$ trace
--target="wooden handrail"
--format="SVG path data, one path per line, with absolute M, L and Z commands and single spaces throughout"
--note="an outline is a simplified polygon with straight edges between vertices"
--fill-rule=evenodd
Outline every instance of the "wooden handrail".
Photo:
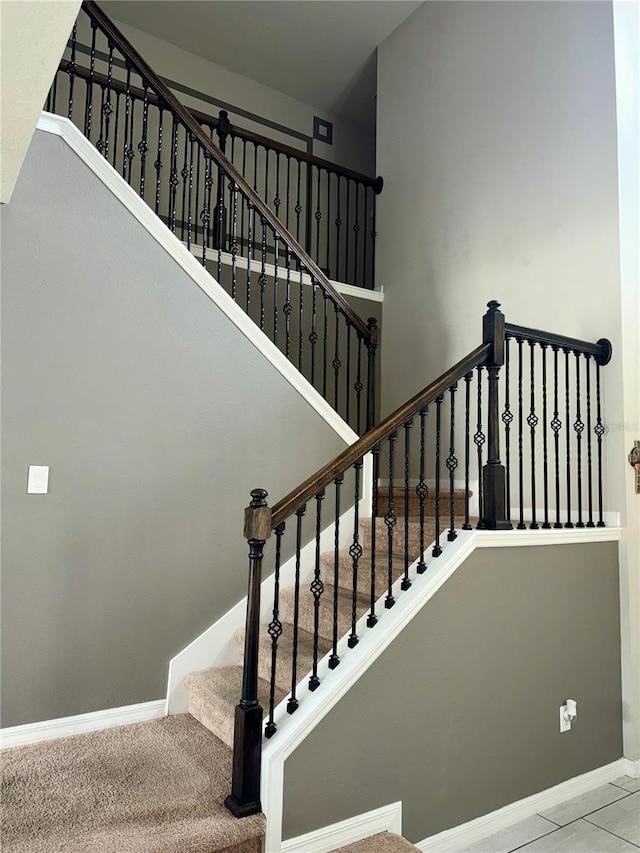
M 235 125 L 229 124 L 229 134 L 263 147 L 310 164 L 373 189 L 376 195 L 380 194 L 384 183 L 382 177 L 372 177 L 292 147 Z M 152 92 L 146 92 L 139 87 L 129 86 L 128 91 L 125 83 L 116 79 L 111 79 L 111 88 L 122 95 L 128 93 L 138 100 L 144 100 L 146 94 L 147 101 L 155 106 L 159 105 L 160 99 Z M 74 75 L 84 80 L 92 80 L 106 87 L 109 83 L 107 76 L 96 72 L 92 74 L 90 69 L 76 63 Z M 205 124 L 217 129 L 219 121 L 217 117 L 191 107 L 184 107 L 200 124 Z M 72 62 L 63 59 L 60 63 L 59 69 L 68 73 Z
M 376 427 L 372 429 L 328 464 L 319 470 L 272 507 L 272 530 L 288 518 L 301 506 L 359 459 L 369 452 L 380 442 L 392 434 L 410 418 L 435 400 L 455 382 L 477 367 L 484 364 L 491 349 L 491 344 L 485 343 L 476 348 L 455 365 L 397 409 Z
M 251 202 L 258 213 L 298 258 L 312 277 L 366 342 L 370 343 L 370 331 L 365 321 L 357 315 L 346 300 L 331 284 L 327 277 L 293 236 L 283 225 L 256 192 L 213 142 L 207 136 L 189 110 L 185 107 L 93 0 L 83 0 L 82 8 L 101 29 L 111 42 L 122 54 L 167 106 L 175 114 L 231 181 L 235 183 L 242 194 Z
M 611 342 L 607 339 L 601 339 L 594 343 L 536 329 L 505 323 L 505 332 L 508 336 L 547 345 L 582 353 L 594 356 L 599 366 L 604 366 L 610 361 L 612 353 Z

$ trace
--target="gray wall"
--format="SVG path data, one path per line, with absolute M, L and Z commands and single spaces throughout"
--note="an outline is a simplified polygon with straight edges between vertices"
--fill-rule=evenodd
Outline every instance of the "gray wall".
M 617 543 L 478 550 L 472 555 L 285 763 L 284 838 L 289 838 L 402 799 L 404 835 L 415 842 L 615 760 L 622 755 Z M 577 699 L 579 716 L 570 733 L 559 734 L 559 707 L 568 698 Z
M 8 726 L 164 697 L 168 660 L 246 594 L 247 562 L 241 523 L 250 488 L 265 486 L 275 501 L 345 446 L 300 397 L 120 205 L 59 138 L 37 132 L 10 205 L 2 207 L 3 391 L 2 725 Z M 51 465 L 50 490 L 46 497 L 25 494 L 28 465 Z

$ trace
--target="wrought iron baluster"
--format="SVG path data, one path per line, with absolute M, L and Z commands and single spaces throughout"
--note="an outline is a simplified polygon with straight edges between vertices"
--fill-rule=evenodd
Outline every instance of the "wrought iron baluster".
M 573 528 L 573 524 L 571 520 L 571 470 L 570 431 L 570 352 L 566 347 L 563 351 L 565 355 L 565 390 L 566 442 L 566 493 L 567 519 L 564 526 L 567 528 Z
M 352 329 L 351 324 L 347 319 L 346 323 L 347 327 L 346 366 L 345 399 L 345 419 L 347 423 L 350 423 L 350 410 L 351 388 L 351 331 Z
M 114 169 L 118 170 L 117 161 L 118 142 L 119 130 L 119 122 L 120 100 L 120 92 L 116 91 L 115 121 L 114 140 L 112 148 L 112 164 Z
M 277 151 L 276 154 L 276 190 L 275 195 L 273 201 L 273 205 L 276 217 L 279 219 L 279 210 L 281 205 L 280 190 L 280 162 L 281 152 Z
M 337 280 L 339 277 L 340 245 L 340 229 L 342 224 L 341 213 L 341 194 L 340 190 L 341 186 L 341 176 L 337 176 L 337 208 L 336 206 L 337 213 L 335 221 L 336 233 L 336 252 L 335 256 L 336 260 L 335 275 Z
M 544 505 L 544 521 L 542 525 L 542 529 L 550 529 L 551 525 L 549 519 L 549 500 L 548 477 L 548 416 L 547 393 L 547 350 L 548 346 L 545 342 L 541 344 L 542 354 L 542 385 L 543 407 L 543 483 Z
M 443 400 L 443 396 L 441 395 L 436 398 L 436 425 L 435 448 L 435 523 L 434 546 L 432 550 L 432 556 L 437 557 L 441 555 L 442 551 L 440 544 L 440 465 L 441 443 L 441 409 Z
M 482 366 L 477 366 L 477 422 L 476 431 L 473 438 L 477 451 L 478 473 L 478 496 L 479 518 L 482 519 L 484 514 L 483 503 L 483 446 L 487 438 L 483 432 L 482 423 Z
M 419 500 L 419 518 L 420 556 L 416 571 L 421 575 L 425 572 L 427 567 L 425 561 L 425 503 L 428 492 L 425 479 L 425 433 L 426 419 L 428 412 L 428 408 L 426 407 L 420 410 L 420 449 L 419 472 L 419 480 L 415 490 Z
M 113 107 L 111 101 L 111 95 L 113 79 L 114 43 L 108 40 L 108 71 L 107 78 L 106 99 L 102 108 L 105 117 L 104 134 L 104 153 L 105 159 L 109 160 L 109 144 L 110 122 L 110 117 L 113 111 Z
M 527 417 L 527 423 L 530 429 L 531 467 L 531 491 L 532 517 L 530 525 L 530 529 L 539 529 L 536 517 L 536 485 L 535 456 L 536 452 L 535 439 L 535 431 L 539 420 L 535 412 L 535 343 L 529 340 L 530 354 L 530 411 Z
M 320 235 L 322 215 L 321 204 L 321 179 L 322 169 L 317 167 L 317 204 L 315 213 L 316 227 L 316 262 L 320 265 Z
M 302 374 L 303 370 L 303 339 L 304 317 L 304 287 L 303 280 L 306 269 L 304 265 L 298 259 L 299 275 L 299 284 L 298 289 L 299 297 L 298 314 L 299 318 L 298 339 L 298 368 Z
M 285 523 L 283 522 L 275 529 L 276 541 L 275 569 L 274 580 L 274 603 L 272 617 L 268 627 L 268 633 L 271 639 L 271 666 L 269 708 L 269 716 L 265 728 L 265 737 L 270 738 L 275 734 L 277 727 L 274 721 L 276 675 L 278 643 L 279 639 L 282 634 L 283 628 L 279 613 L 280 575 L 282 538 L 285 531 Z
M 274 230 L 274 287 L 273 291 L 274 295 L 273 318 L 273 340 L 277 347 L 278 345 L 278 325 L 279 303 L 279 254 L 280 250 L 279 245 L 279 235 Z
M 265 154 L 265 164 L 264 187 L 264 194 L 263 199 L 266 205 L 270 204 L 268 200 L 269 194 L 269 156 L 270 150 L 266 147 L 264 148 Z
M 329 658 L 328 667 L 333 670 L 340 664 L 340 658 L 337 651 L 338 641 L 339 574 L 340 564 L 340 533 L 339 529 L 340 521 L 340 500 L 341 490 L 344 480 L 344 474 L 340 473 L 334 480 L 335 490 L 334 540 L 334 562 L 333 585 L 333 615 L 332 638 L 332 652 Z
M 105 157 L 104 126 L 104 122 L 105 116 L 104 112 L 105 98 L 105 88 L 104 84 L 100 83 L 100 119 L 98 140 L 96 142 L 96 149 Z M 55 89 L 54 91 L 54 112 L 55 110 Z M 54 86 L 56 85 L 57 75 L 54 79 Z
M 518 461 L 519 483 L 519 522 L 516 529 L 526 529 L 526 525 L 524 522 L 524 480 L 523 457 L 524 413 L 523 412 L 523 338 L 517 338 L 518 350 Z
M 247 275 L 245 301 L 245 311 L 250 317 L 251 295 L 252 281 L 251 277 L 252 273 L 255 215 L 255 208 L 253 202 L 250 200 L 247 201 L 247 220 L 248 238 Z
M 193 174 L 194 168 L 193 163 L 195 138 L 190 132 L 189 137 L 189 155 L 188 184 L 188 201 L 187 224 L 187 247 L 190 251 L 192 240 L 193 216 Z
M 69 64 L 67 67 L 67 73 L 69 77 L 69 90 L 68 109 L 67 114 L 69 119 L 72 120 L 73 114 L 73 108 L 74 104 L 73 100 L 75 79 L 77 72 L 76 56 L 77 40 L 77 20 L 73 25 L 71 37 L 71 59 Z
M 323 489 L 315 495 L 316 505 L 315 561 L 313 580 L 310 587 L 314 603 L 313 657 L 312 672 L 309 681 L 309 691 L 315 691 L 320 684 L 318 673 L 319 631 L 319 610 L 321 597 L 324 591 L 324 586 L 321 576 L 320 542 L 321 534 L 321 518 L 322 502 L 325 496 L 325 491 Z
M 401 589 L 406 592 L 411 586 L 411 581 L 409 577 L 409 487 L 410 461 L 410 431 L 413 425 L 413 420 L 411 419 L 404 424 L 404 528 L 404 575 L 401 584 Z
M 356 430 L 359 435 L 362 435 L 361 424 L 361 414 L 362 410 L 361 403 L 361 396 L 363 388 L 362 379 L 362 339 L 361 334 L 357 331 L 357 368 L 356 381 L 354 387 L 356 394 Z
M 296 216 L 296 240 L 300 242 L 300 218 L 302 210 L 301 199 L 301 162 L 298 160 L 297 167 L 297 183 L 296 187 L 297 195 L 297 201 L 294 209 Z
M 211 214 L 212 188 L 213 184 L 211 155 L 205 149 L 204 153 L 205 165 L 205 179 L 204 190 L 205 202 L 201 216 L 203 228 L 203 239 L 202 264 L 206 267 L 207 257 L 207 251 L 209 244 L 209 225 Z
M 299 707 L 299 703 L 296 697 L 297 679 L 297 665 L 299 633 L 300 576 L 301 563 L 302 531 L 302 520 L 306 512 L 306 504 L 304 504 L 295 512 L 296 518 L 296 540 L 295 563 L 294 600 L 293 631 L 291 687 L 290 696 L 287 703 L 287 713 L 292 714 Z
M 317 328 L 317 291 L 318 287 L 316 278 L 312 276 L 312 327 L 309 336 L 311 359 L 311 384 L 315 387 L 316 353 L 316 347 L 318 339 Z
M 286 197 L 285 220 L 285 227 L 289 230 L 290 216 L 290 192 L 291 176 L 290 172 L 291 162 L 291 157 L 287 153 L 286 158 L 287 165 L 286 172 Z
M 370 611 L 367 618 L 367 627 L 372 628 L 377 623 L 376 606 L 376 538 L 378 511 L 379 489 L 380 449 L 380 443 L 372 449 L 372 469 L 373 473 L 372 494 L 371 519 L 371 528 L 372 532 L 370 550 Z
M 342 363 L 339 357 L 339 319 L 340 315 L 338 306 L 334 304 L 335 318 L 335 342 L 334 357 L 332 362 L 332 366 L 334 371 L 334 409 L 338 411 L 339 376 L 339 371 Z
M 260 293 L 260 329 L 264 331 L 265 323 L 265 294 L 267 281 L 266 270 L 267 240 L 267 226 L 265 218 L 261 217 L 261 269 L 258 281 Z
M 123 156 L 122 167 L 122 174 L 125 180 L 130 184 L 131 182 L 131 170 L 134 153 L 133 150 L 133 122 L 131 114 L 132 101 L 131 94 L 131 65 L 127 60 L 126 68 L 125 116 Z
M 388 560 L 388 591 L 385 600 L 385 608 L 390 609 L 395 603 L 395 599 L 392 592 L 393 582 L 393 541 L 394 531 L 397 521 L 394 505 L 394 459 L 395 443 L 397 439 L 397 432 L 393 432 L 387 439 L 389 447 L 389 480 L 387 510 L 384 519 L 387 530 Z M 377 530 L 376 519 L 373 519 L 372 528 L 372 537 L 375 538 Z
M 194 240 L 197 245 L 199 236 L 199 220 L 200 202 L 201 180 L 200 176 L 201 172 L 201 167 L 202 151 L 200 143 L 195 143 L 196 157 L 195 199 L 195 231 Z
M 346 180 L 346 217 L 345 240 L 345 261 L 344 272 L 345 276 L 344 281 L 348 283 L 349 281 L 349 275 L 348 271 L 349 267 L 349 234 L 350 230 L 349 225 L 351 215 L 350 200 L 350 194 L 351 196 L 350 187 L 351 181 L 348 177 Z
M 603 517 L 603 482 L 602 459 L 602 439 L 605 433 L 605 428 L 602 422 L 601 413 L 601 398 L 600 365 L 596 360 L 596 424 L 594 429 L 597 439 L 598 483 L 598 518 L 597 527 L 604 527 L 605 523 Z
M 592 420 L 591 397 L 591 378 L 590 374 L 591 354 L 585 354 L 586 370 L 586 393 L 587 423 L 586 427 L 587 439 L 587 472 L 588 494 L 588 520 L 586 526 L 590 528 L 595 527 L 593 519 L 593 491 L 592 468 Z
M 510 407 L 510 353 L 509 349 L 510 339 L 507 335 L 505 339 L 505 405 L 501 418 L 504 425 L 505 433 L 505 466 L 506 470 L 505 483 L 506 513 L 506 520 L 511 521 L 511 487 L 510 464 L 510 434 L 511 424 L 514 417 Z M 468 528 L 463 525 L 463 530 Z M 465 524 L 468 520 L 469 519 L 465 519 Z
M 353 284 L 357 286 L 358 280 L 358 248 L 360 227 L 359 218 L 359 183 L 355 181 L 355 221 L 353 226 L 354 236 L 354 263 Z
M 231 265 L 231 296 L 235 302 L 237 298 L 237 258 L 239 249 L 238 245 L 237 222 L 239 185 L 234 181 L 229 181 L 231 198 L 230 202 L 231 214 L 230 243 Z
M 291 248 L 287 245 L 285 251 L 286 279 L 286 291 L 285 302 L 283 308 L 283 312 L 285 316 L 285 356 L 290 359 L 290 343 L 291 321 L 292 306 L 291 301 Z
M 169 226 L 171 230 L 175 233 L 176 218 L 177 188 L 179 181 L 177 165 L 178 151 L 178 123 L 175 115 L 173 115 L 172 134 L 171 161 L 171 172 L 169 181 L 170 185 L 170 201 Z
M 142 82 L 144 87 L 143 106 L 142 131 L 142 136 L 138 146 L 138 151 L 140 155 L 140 186 L 139 193 L 143 200 L 145 195 L 146 173 L 146 159 L 149 148 L 148 143 L 148 122 L 149 108 L 148 85 L 146 80 Z
M 326 203 L 327 215 L 325 228 L 326 238 L 325 266 L 327 275 L 330 277 L 330 227 L 331 205 L 331 177 L 333 173 L 327 170 L 327 196 Z
M 559 434 L 562 424 L 559 418 L 559 387 L 558 383 L 559 373 L 558 358 L 559 348 L 554 345 L 553 348 L 554 396 L 554 409 L 553 418 L 550 425 L 554 435 L 555 484 L 556 521 L 553 526 L 555 528 L 561 528 L 562 524 L 560 520 L 560 479 Z
M 90 54 L 90 66 L 89 79 L 87 83 L 84 134 L 90 141 L 91 135 L 93 112 L 93 91 L 95 79 L 96 43 L 97 25 L 95 21 L 91 20 L 91 28 L 92 32 Z M 56 107 L 53 107 L 54 112 Z
M 359 640 L 356 629 L 357 617 L 357 596 L 358 592 L 357 587 L 359 563 L 363 550 L 360 544 L 360 539 L 359 530 L 360 526 L 359 513 L 360 509 L 359 505 L 360 497 L 360 480 L 363 463 L 363 459 L 359 458 L 353 465 L 355 477 L 354 490 L 354 529 L 352 541 L 349 550 L 349 555 L 352 561 L 352 589 L 351 612 L 351 632 L 347 642 L 350 649 L 356 646 Z
M 577 519 L 576 528 L 585 528 L 582 515 L 582 433 L 584 430 L 584 425 L 581 415 L 581 402 L 580 351 L 575 351 L 576 393 L 576 419 L 573 425 L 576 436 L 577 481 Z
M 182 199 L 181 212 L 180 235 L 181 241 L 184 241 L 185 236 L 187 191 L 187 181 L 189 176 L 189 172 L 187 165 L 189 138 L 189 134 L 185 127 L 184 132 L 184 138 L 183 165 L 180 174 L 182 181 Z
M 322 390 L 322 396 L 327 400 L 327 378 L 328 356 L 328 311 L 329 299 L 326 293 L 323 290 L 323 314 L 324 318 L 323 329 L 323 367 Z
M 450 396 L 450 443 L 449 454 L 446 460 L 446 466 L 449 472 L 449 487 L 450 491 L 449 502 L 450 527 L 447 536 L 448 541 L 454 541 L 457 535 L 455 529 L 455 474 L 458 464 L 458 460 L 455 454 L 455 393 L 457 389 L 457 381 L 449 388 Z
M 250 222 L 253 215 L 252 211 L 253 207 L 253 203 L 248 199 L 245 200 L 243 195 L 243 202 L 241 212 L 241 232 L 243 240 L 246 232 L 245 227 L 245 210 L 247 215 L 248 227 L 250 227 Z M 246 151 L 247 141 L 243 139 L 242 142 L 242 175 L 246 178 L 247 174 L 246 169 L 247 153 Z M 249 253 L 253 250 L 252 242 L 252 235 L 251 232 L 247 234 L 247 247 Z

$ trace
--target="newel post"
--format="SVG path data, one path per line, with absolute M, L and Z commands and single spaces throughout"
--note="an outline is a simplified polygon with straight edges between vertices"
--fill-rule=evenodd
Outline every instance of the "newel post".
M 505 490 L 506 482 L 505 469 L 500 460 L 499 423 L 499 372 L 505 361 L 505 319 L 497 301 L 489 301 L 488 310 L 483 318 L 483 342 L 491 345 L 486 364 L 488 380 L 487 444 L 488 448 L 487 462 L 483 467 L 483 516 L 480 520 L 478 527 L 483 529 L 500 530 L 511 529 L 512 525 L 507 519 L 505 503 Z
M 376 384 L 376 355 L 380 340 L 380 330 L 377 325 L 377 319 L 372 317 L 368 319 L 367 325 L 370 333 L 370 337 L 368 345 L 367 390 L 366 429 L 368 432 L 375 424 L 375 416 L 376 398 L 375 394 Z
M 262 730 L 263 710 L 258 701 L 258 663 L 260 616 L 260 593 L 264 544 L 271 534 L 271 511 L 266 502 L 267 492 L 261 488 L 251 491 L 251 505 L 245 509 L 244 534 L 249 544 L 249 578 L 244 655 L 244 667 L 241 699 L 235 710 L 232 794 L 225 799 L 225 806 L 238 818 L 261 812 L 260 789 Z

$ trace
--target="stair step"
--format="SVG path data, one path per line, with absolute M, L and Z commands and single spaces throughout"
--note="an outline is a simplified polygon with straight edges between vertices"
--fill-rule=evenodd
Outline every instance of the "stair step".
M 411 563 L 420 556 L 420 522 L 416 520 L 410 520 L 407 527 L 407 537 L 409 559 Z M 377 517 L 375 521 L 375 535 L 376 557 L 388 554 L 388 528 L 383 518 Z M 392 555 L 404 558 L 405 546 L 405 520 L 398 518 L 393 529 Z M 363 545 L 367 550 L 371 550 L 372 538 L 372 519 L 361 519 L 361 525 L 363 533 Z M 435 525 L 433 519 L 425 519 L 424 532 L 424 539 L 425 549 L 432 543 L 435 537 Z M 441 532 L 445 529 L 444 520 L 441 516 Z
M 393 491 L 394 507 L 395 514 L 399 517 L 404 516 L 405 500 L 405 492 L 403 487 L 395 487 Z M 388 487 L 378 487 L 378 510 L 377 514 L 380 518 L 386 514 L 388 506 L 389 491 Z M 453 493 L 454 503 L 454 511 L 456 515 L 464 515 L 465 507 L 465 489 L 454 489 Z M 413 485 L 409 490 L 409 516 L 420 517 L 420 501 Z M 426 517 L 435 516 L 435 490 L 430 488 L 425 499 L 424 509 Z M 440 490 L 439 497 L 440 513 L 449 512 L 451 491 L 447 490 Z M 468 494 L 470 498 L 473 493 L 469 490 Z
M 369 550 L 364 550 L 359 562 L 359 568 L 357 580 L 357 590 L 359 597 L 363 602 L 368 604 L 370 600 L 371 574 L 371 554 Z M 346 550 L 338 553 L 338 583 L 341 590 L 349 597 L 352 587 L 352 559 Z M 386 552 L 381 554 L 377 552 L 376 557 L 375 590 L 376 599 L 387 592 L 388 585 L 388 556 Z M 334 578 L 334 552 L 327 552 L 321 555 L 321 560 L 326 585 L 331 585 Z M 392 557 L 392 575 L 394 582 L 404 573 L 404 558 Z
M 278 648 L 275 684 L 287 694 L 291 688 L 293 656 L 293 629 L 291 625 L 283 622 L 283 631 L 278 641 Z M 296 679 L 299 684 L 313 667 L 313 635 L 305 630 L 300 629 L 298 633 Z M 259 649 L 258 672 L 259 677 L 269 682 L 271 677 L 271 653 L 272 643 L 266 627 L 262 626 Z M 331 643 L 322 637 L 318 639 L 318 661 L 330 650 Z M 245 628 L 238 630 L 233 637 L 243 649 L 244 643 Z
M 334 587 L 330 584 L 326 584 L 323 592 L 320 597 L 318 612 L 318 629 L 320 637 L 324 638 L 331 644 L 333 635 L 333 619 Z M 299 605 L 299 626 L 313 635 L 315 615 L 314 599 L 308 585 L 300 590 Z M 338 587 L 338 639 L 351 631 L 352 598 L 351 591 Z M 281 600 L 281 619 L 289 623 L 293 622 L 295 588 L 291 587 L 282 591 Z M 357 619 L 367 611 L 367 599 L 360 597 L 357 601 Z
M 241 695 L 243 672 L 241 665 L 209 669 L 188 674 L 184 680 L 189 692 L 189 713 L 227 745 L 233 748 L 235 707 L 238 703 Z M 258 679 L 258 697 L 261 705 L 265 711 L 269 708 L 269 682 L 262 678 Z M 284 698 L 286 692 L 276 686 L 274 700 L 276 705 Z

